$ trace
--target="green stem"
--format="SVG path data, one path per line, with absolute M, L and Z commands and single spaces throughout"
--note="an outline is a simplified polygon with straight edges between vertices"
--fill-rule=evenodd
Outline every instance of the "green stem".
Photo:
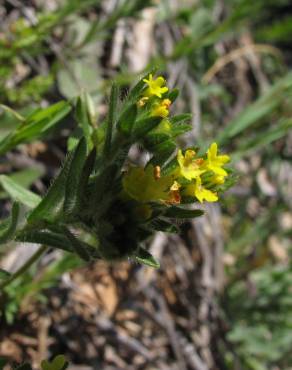
M 0 285 L 0 290 L 2 290 L 19 277 L 28 270 L 35 261 L 46 251 L 48 247 L 46 246 L 41 246 L 27 261 L 24 265 L 19 268 L 19 269 Z

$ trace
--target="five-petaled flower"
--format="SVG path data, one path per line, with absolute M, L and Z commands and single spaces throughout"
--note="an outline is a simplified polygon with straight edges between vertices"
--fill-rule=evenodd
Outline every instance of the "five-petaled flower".
M 196 154 L 197 153 L 193 150 L 186 150 L 185 155 L 184 156 L 181 150 L 178 151 L 177 158 L 178 163 L 180 168 L 180 175 L 188 180 L 196 179 L 206 171 L 203 169 L 203 165 L 204 161 L 202 158 L 195 158 Z
M 162 76 L 160 76 L 155 79 L 153 79 L 153 75 L 151 73 L 149 76 L 149 79 L 143 79 L 143 83 L 144 81 L 148 86 L 149 87 L 145 90 L 144 95 L 146 97 L 156 96 L 159 98 L 163 97 L 162 96 L 162 94 L 166 93 L 168 91 L 168 87 L 164 86 L 166 81 L 165 80 Z
M 210 147 L 207 152 L 206 168 L 214 172 L 214 174 L 221 176 L 227 176 L 228 174 L 225 169 L 221 168 L 223 167 L 225 163 L 229 162 L 230 159 L 228 155 L 217 155 L 218 148 L 216 143 L 212 143 Z

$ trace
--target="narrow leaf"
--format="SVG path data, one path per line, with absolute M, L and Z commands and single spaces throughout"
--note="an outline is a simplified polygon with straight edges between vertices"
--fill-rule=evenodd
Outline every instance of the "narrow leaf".
M 113 132 L 113 130 L 116 118 L 117 113 L 118 97 L 119 91 L 118 86 L 114 84 L 112 87 L 111 91 L 109 107 L 109 110 L 107 122 L 105 139 L 104 148 L 104 154 L 107 156 L 111 149 L 111 144 Z
M 46 229 L 44 230 L 36 230 L 21 232 L 17 235 L 16 240 L 21 242 L 41 244 L 52 247 L 67 251 L 73 253 L 74 249 L 72 248 L 70 243 L 66 237 L 62 234 Z
M 130 135 L 132 131 L 133 126 L 134 126 L 137 115 L 137 107 L 136 103 L 134 103 L 125 110 L 122 114 L 117 124 L 117 128 L 122 134 L 126 135 Z
M 47 108 L 43 109 L 38 109 L 25 119 L 25 121 L 20 125 L 19 125 L 15 131 L 7 135 L 0 143 L 0 155 L 2 155 L 8 151 L 12 149 L 18 145 L 24 142 L 28 142 L 32 140 L 36 139 L 42 136 L 50 129 L 55 125 L 61 121 L 71 111 L 71 107 L 69 103 L 64 101 L 61 101 Z
M 171 130 L 172 137 L 176 137 L 181 135 L 192 130 L 192 126 L 188 124 L 180 124 L 176 126 L 173 126 Z
M 65 193 L 64 210 L 65 214 L 69 215 L 80 208 L 80 197 L 81 195 L 79 191 L 79 186 L 81 179 L 86 158 L 87 147 L 85 138 L 82 138 L 74 151 L 73 157 L 70 163 L 66 182 Z
M 154 230 L 159 231 L 167 232 L 172 233 L 178 233 L 178 231 L 179 231 L 177 226 L 172 224 L 172 223 L 165 220 L 159 219 L 157 219 L 151 223 L 151 226 Z
M 132 134 L 133 140 L 139 140 L 143 138 L 147 133 L 159 125 L 159 124 L 162 120 L 162 118 L 160 117 L 151 117 L 137 121 L 136 122 L 133 128 Z
M 152 150 L 153 148 L 154 147 L 164 142 L 170 138 L 171 137 L 167 134 L 161 133 L 150 133 L 146 136 L 145 141 L 145 142 L 147 149 Z
M 92 129 L 90 121 L 90 117 L 89 114 L 87 101 L 85 93 L 84 93 L 79 97 L 78 97 L 76 105 L 76 116 L 78 123 L 82 129 L 84 135 L 86 139 L 87 144 L 89 148 L 89 146 L 91 142 L 91 135 Z
M 179 95 L 179 91 L 178 89 L 175 89 L 171 90 L 168 94 L 168 99 L 170 99 L 172 103 L 176 100 Z
M 62 210 L 65 197 L 65 187 L 69 169 L 73 154 L 73 152 L 70 152 L 65 161 L 64 165 L 61 171 L 49 189 L 46 195 L 35 209 L 31 213 L 28 218 L 28 222 L 34 222 L 40 220 L 44 220 L 53 221 L 60 216 Z
M 176 143 L 171 140 L 167 140 L 155 146 L 152 150 L 154 154 L 155 154 L 151 160 L 152 165 L 158 165 L 162 166 L 166 161 L 168 161 L 176 149 Z
M 159 268 L 160 266 L 160 264 L 149 252 L 142 248 L 140 248 L 138 252 L 138 255 L 135 256 L 135 258 L 139 263 L 155 268 Z
M 181 114 L 174 116 L 169 119 L 172 125 L 178 125 L 186 122 L 191 120 L 192 116 L 192 114 L 186 113 L 185 114 Z
M 41 199 L 39 196 L 32 192 L 26 189 L 22 186 L 9 177 L 5 175 L 0 175 L 0 183 L 4 190 L 9 194 L 11 198 L 25 205 L 30 208 L 34 208 L 35 207 L 40 203 Z

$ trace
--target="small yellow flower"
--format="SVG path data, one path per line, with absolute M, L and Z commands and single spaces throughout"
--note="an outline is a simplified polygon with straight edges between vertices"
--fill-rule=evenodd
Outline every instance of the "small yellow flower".
M 195 159 L 196 152 L 192 150 L 187 150 L 183 156 L 181 149 L 180 151 L 179 149 L 177 156 L 177 160 L 180 167 L 180 174 L 188 180 L 190 180 L 198 178 L 201 174 L 205 172 L 205 169 L 203 169 L 204 163 L 204 159 L 200 158 Z
M 147 97 L 156 96 L 160 98 L 163 96 L 161 95 L 168 91 L 168 87 L 164 86 L 166 81 L 165 80 L 162 76 L 160 76 L 155 79 L 153 79 L 153 75 L 151 74 L 150 73 L 148 81 L 147 79 L 143 79 L 143 83 L 144 81 L 148 86 L 149 87 L 145 90 L 144 95 Z
M 171 104 L 171 101 L 168 99 L 164 99 L 159 103 L 154 104 L 154 107 L 151 113 L 152 116 L 157 117 L 167 117 L 169 114 L 169 108 Z
M 130 168 L 129 172 L 125 174 L 122 181 L 125 192 L 132 198 L 138 201 L 143 202 L 168 201 L 169 196 L 169 191 L 173 182 L 173 178 L 169 176 L 165 176 L 157 177 L 157 168 L 155 169 L 152 165 L 148 165 L 145 169 L 141 167 L 134 167 Z
M 231 159 L 228 155 L 217 155 L 217 149 L 218 151 L 217 144 L 213 142 L 207 152 L 206 168 L 212 171 L 217 175 L 223 176 L 227 176 L 228 175 L 226 171 L 221 167 Z
M 205 200 L 209 202 L 216 202 L 218 199 L 217 193 L 213 192 L 212 191 L 207 189 L 202 186 L 202 182 L 200 177 L 197 177 L 195 181 L 196 182 L 189 185 L 188 185 L 185 191 L 185 195 L 194 196 L 198 199 L 201 204 L 204 200 Z

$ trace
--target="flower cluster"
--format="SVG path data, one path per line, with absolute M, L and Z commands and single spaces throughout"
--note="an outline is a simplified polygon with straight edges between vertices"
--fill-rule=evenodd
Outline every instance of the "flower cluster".
M 218 200 L 218 192 L 228 176 L 228 172 L 224 166 L 230 159 L 228 155 L 222 155 L 218 154 L 218 147 L 216 143 L 212 143 L 205 155 L 199 156 L 197 151 L 190 149 L 183 151 L 179 149 L 174 157 L 164 167 L 154 166 L 150 163 L 144 168 L 131 166 L 123 178 L 123 188 L 126 194 L 131 198 L 143 203 L 158 202 L 165 204 L 180 204 L 188 203 L 192 200 L 201 202 L 205 201 L 210 202 L 214 202 Z M 147 111 L 150 116 L 157 116 L 163 118 L 158 127 L 153 130 L 153 132 L 171 132 L 172 127 L 171 122 L 167 117 L 169 116 L 169 108 L 172 102 L 167 95 L 169 89 L 165 84 L 166 82 L 164 78 L 160 76 L 154 79 L 151 73 L 148 78 L 143 80 L 147 86 L 143 92 L 138 103 L 138 107 Z
M 161 117 L 166 118 L 169 114 L 169 109 L 172 102 L 169 98 L 164 98 L 164 96 L 169 90 L 167 86 L 164 86 L 166 82 L 164 78 L 160 76 L 154 80 L 152 74 L 150 74 L 148 79 L 143 79 L 143 81 L 147 86 L 143 93 L 143 95 L 138 102 L 138 106 L 141 107 L 145 106 L 146 104 L 150 106 L 150 115 L 154 117 Z
M 156 267 L 160 265 L 147 250 L 147 240 L 156 231 L 179 232 L 176 220 L 198 217 L 204 214 L 202 210 L 186 206 L 195 202 L 213 202 L 218 200 L 218 195 L 232 185 L 232 170 L 225 167 L 230 158 L 226 155 L 219 154 L 217 144 L 213 143 L 204 154 L 194 147 L 183 150 L 178 148 L 177 138 L 191 129 L 189 114 L 170 115 L 170 108 L 179 93 L 177 89 L 170 90 L 166 85 L 165 79 L 160 76 L 156 78 L 151 73 L 136 84 L 124 100 L 120 102 L 118 86 L 114 84 L 110 95 L 108 116 L 102 123 L 90 126 L 95 118 L 89 96 L 81 96 L 76 102 L 76 116 L 83 130 L 83 134 L 67 157 L 59 173 L 43 198 L 33 194 L 29 201 L 22 195 L 18 197 L 29 207 L 24 223 L 17 221 L 21 211 L 17 201 L 14 205 L 10 217 L 0 224 L 0 244 L 11 240 L 30 242 L 65 250 L 76 254 L 86 262 L 100 258 L 109 261 L 116 261 L 130 258 L 141 263 Z M 132 146 L 137 144 L 150 154 L 150 159 L 144 167 L 134 165 L 128 155 Z M 2 174 L 0 180 L 5 181 Z

